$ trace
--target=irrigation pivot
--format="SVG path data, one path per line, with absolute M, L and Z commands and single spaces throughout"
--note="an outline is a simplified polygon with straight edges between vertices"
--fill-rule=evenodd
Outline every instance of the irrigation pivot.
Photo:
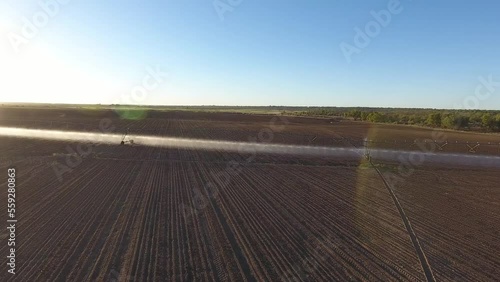
M 127 136 L 129 132 L 129 128 L 127 128 L 127 130 L 122 137 L 120 144 L 120 145 L 124 145 L 128 143 L 130 144 L 134 144 L 134 143 L 133 139 L 126 139 Z

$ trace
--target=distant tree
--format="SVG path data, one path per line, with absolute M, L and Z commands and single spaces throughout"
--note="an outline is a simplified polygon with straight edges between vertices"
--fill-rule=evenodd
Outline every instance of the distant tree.
M 495 121 L 491 114 L 490 113 L 486 113 L 482 115 L 481 122 L 482 127 L 488 129 L 494 129 L 495 127 Z
M 481 123 L 482 121 L 482 117 L 483 113 L 479 111 L 475 111 L 469 114 L 470 120 L 470 122 L 475 123 Z
M 418 115 L 412 114 L 414 115 L 410 115 L 409 118 L 408 123 L 410 124 L 419 125 L 424 123 L 424 118 Z
M 432 113 L 430 114 L 429 114 L 426 120 L 426 124 L 430 126 L 439 127 L 441 126 L 441 114 L 439 113 Z
M 399 121 L 399 116 L 396 114 L 386 114 L 385 116 L 384 114 L 383 122 L 392 123 L 398 123 Z
M 362 119 L 361 118 L 361 111 L 357 110 L 352 110 L 349 114 L 350 116 L 354 118 L 354 120 Z
M 458 116 L 456 120 L 457 123 L 459 128 L 465 128 L 469 127 L 470 121 L 470 117 L 468 116 L 460 115 L 462 116 Z
M 495 126 L 497 131 L 500 131 L 500 113 L 498 114 L 496 114 L 494 120 Z
M 448 114 L 443 117 L 441 123 L 441 127 L 451 129 L 462 129 L 468 127 L 470 119 L 468 116 L 460 115 L 461 114 L 456 114 L 450 113 L 452 114 Z
M 369 122 L 383 122 L 385 121 L 384 117 L 381 113 L 377 112 L 373 112 L 369 114 L 367 118 Z
M 454 115 L 453 114 L 449 114 L 444 117 L 441 122 L 441 126 L 445 128 L 452 129 L 457 128 L 456 119 Z
M 491 122 L 491 115 L 488 113 L 486 113 L 482 115 L 481 119 L 481 123 L 483 127 L 488 127 Z
M 369 114 L 368 112 L 364 112 L 364 110 L 361 114 L 361 120 L 366 121 L 369 115 Z
M 474 127 L 480 127 L 481 129 L 496 130 L 500 131 L 500 111 L 462 110 L 456 110 L 452 111 L 448 110 L 406 109 L 378 108 L 343 108 L 307 107 L 285 112 L 292 114 L 303 116 L 330 116 L 347 117 L 365 121 L 383 123 L 395 123 L 421 125 L 454 129 L 468 129 Z
M 404 114 L 399 114 L 401 115 L 398 115 L 397 121 L 398 123 L 407 124 L 409 123 L 410 117 L 408 115 Z

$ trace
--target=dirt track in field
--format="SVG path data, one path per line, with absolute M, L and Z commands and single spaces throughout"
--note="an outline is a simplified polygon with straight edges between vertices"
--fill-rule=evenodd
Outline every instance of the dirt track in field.
M 80 159 L 68 153 L 68 146 L 76 150 L 78 144 L 71 142 L 2 138 L 0 170 L 12 164 L 18 171 L 17 281 L 56 280 L 212 281 L 332 281 L 362 280 L 367 281 L 425 281 L 425 276 L 410 238 L 390 195 L 376 171 L 356 161 L 318 157 L 297 157 L 273 154 L 237 154 L 220 151 L 187 150 L 133 146 L 93 145 L 91 152 Z M 437 280 L 486 281 L 499 277 L 500 249 L 498 170 L 485 168 L 430 166 L 426 164 L 415 169 L 393 188 L 420 241 Z M 149 119 L 134 121 L 111 119 L 118 130 L 128 127 L 141 134 L 241 141 L 257 136 L 262 127 L 269 127 L 269 116 L 257 116 L 222 114 L 191 114 L 184 112 L 161 118 L 151 114 Z M 320 132 L 349 132 L 353 136 L 362 136 L 370 130 L 359 123 L 351 123 L 347 126 L 292 118 L 286 126 L 276 131 L 272 143 L 308 144 L 312 135 L 320 136 Z M 103 115 L 90 116 L 65 110 L 64 119 L 96 128 Z M 54 164 L 67 164 L 69 160 L 77 166 L 62 174 L 61 182 L 55 175 Z M 47 121 L 61 113 L 36 113 Z M 2 263 L 0 280 L 11 279 Z M 6 202 L 6 188 L 0 191 L 0 204 Z M 0 255 L 7 254 L 7 244 L 1 244 Z M 15 125 L 3 119 L 2 126 Z M 388 166 L 382 169 L 382 173 L 392 172 Z M 5 188 L 6 175 L 0 181 Z M 6 203 L 0 213 L 6 214 Z M 219 128 L 225 122 L 228 129 Z M 6 113 L 1 112 L 0 122 Z

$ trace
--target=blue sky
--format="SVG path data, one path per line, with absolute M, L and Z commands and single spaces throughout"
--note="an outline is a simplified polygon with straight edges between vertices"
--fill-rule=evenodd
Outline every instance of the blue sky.
M 443 1 L 403 0 L 364 1 L 332 0 L 317 1 L 295 0 L 255 1 L 219 0 L 146 1 L 42 0 L 41 3 L 53 3 L 46 10 L 36 1 L 5 0 L 0 3 L 0 82 L 3 87 L 0 101 L 86 103 L 122 103 L 184 105 L 273 105 L 411 107 L 500 109 L 500 1 Z M 150 74 L 148 70 L 155 69 L 167 74 L 150 89 L 137 95 L 132 95 Z M 361 48 L 355 43 L 356 27 L 366 33 L 366 27 L 374 21 L 380 30 L 374 29 L 368 45 Z M 480 97 L 475 91 L 481 84 L 479 77 L 492 80 L 495 89 L 483 87 Z M 347 60 L 341 47 L 342 42 L 359 50 Z M 382 25 L 372 15 L 372 11 L 389 14 L 391 18 Z M 25 36 L 26 22 L 26 18 L 38 30 Z

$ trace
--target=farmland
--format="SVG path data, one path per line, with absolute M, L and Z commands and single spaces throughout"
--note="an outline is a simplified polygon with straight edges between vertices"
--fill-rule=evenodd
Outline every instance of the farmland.
M 78 142 L 25 139 L 1 137 L 1 171 L 14 166 L 17 172 L 17 280 L 28 281 L 48 280 L 193 281 L 425 281 L 426 277 L 407 230 L 384 182 L 373 167 L 356 158 L 334 159 L 322 157 L 269 154 L 230 153 L 223 150 L 205 150 L 92 144 L 84 154 L 78 154 Z M 495 135 L 442 131 L 393 125 L 281 116 L 177 111 L 138 113 L 135 119 L 120 119 L 116 112 L 104 110 L 45 109 L 32 110 L 7 108 L 0 111 L 0 126 L 100 132 L 103 119 L 110 133 L 125 133 L 202 139 L 317 146 L 362 146 L 364 137 L 382 141 L 372 146 L 409 150 L 413 140 L 443 136 L 457 143 L 444 147 L 447 152 L 468 153 L 464 142 L 481 143 L 475 154 L 499 155 L 500 136 Z M 498 169 L 437 165 L 424 162 L 392 187 L 408 217 L 437 281 L 491 281 L 500 276 L 500 198 Z M 2 260 L 1 281 L 13 280 L 6 270 L 7 243 L 0 245 Z M 7 188 L 0 190 L 1 213 L 6 215 Z M 378 166 L 382 174 L 394 171 L 397 164 L 385 163 Z M 70 168 L 58 176 L 54 165 L 63 165 Z M 0 181 L 6 187 L 6 172 Z M 7 235 L 0 232 L 3 242 Z

